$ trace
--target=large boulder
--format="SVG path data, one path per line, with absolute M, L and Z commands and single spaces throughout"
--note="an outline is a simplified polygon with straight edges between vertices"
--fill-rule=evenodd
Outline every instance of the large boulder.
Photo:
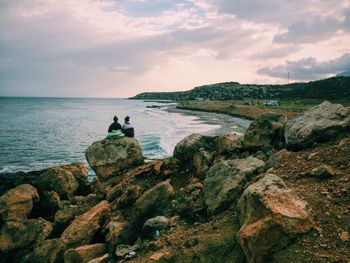
M 102 243 L 98 243 L 94 244 L 86 245 L 72 249 L 68 249 L 64 254 L 64 262 L 67 263 L 86 263 L 93 259 L 103 256 L 106 252 L 107 248 L 106 244 Z
M 287 148 L 292 149 L 302 149 L 311 146 L 314 142 L 321 141 L 325 141 L 333 137 L 343 131 L 350 128 L 350 108 L 345 107 L 340 104 L 333 104 L 327 101 L 325 101 L 319 105 L 305 112 L 296 118 L 287 122 L 284 135 Z
M 193 161 L 193 166 L 195 174 L 198 178 L 203 179 L 204 179 L 206 172 L 209 168 L 212 162 L 213 162 L 214 156 L 210 153 L 202 148 L 198 150 L 198 152 L 194 154 Z
M 85 195 L 90 193 L 91 192 L 88 180 L 88 170 L 84 163 L 79 162 L 75 162 L 67 165 L 61 165 L 60 167 L 67 170 L 71 172 L 76 179 L 77 179 L 79 186 L 78 191 L 77 189 L 78 194 Z
M 101 227 L 106 216 L 110 211 L 110 207 L 108 201 L 103 201 L 98 204 L 85 213 L 75 218 L 75 219 L 64 231 L 61 236 L 62 239 L 67 248 L 73 248 L 84 245 L 89 244 L 93 240 L 94 236 Z
M 98 177 L 101 181 L 105 181 L 114 175 L 118 175 L 124 171 L 135 166 L 142 164 L 144 159 L 140 145 L 136 139 L 132 138 L 113 138 L 101 140 L 94 143 L 86 150 L 85 155 L 89 164 L 95 172 Z
M 225 160 L 216 163 L 207 172 L 206 178 L 203 182 L 204 187 L 203 190 L 205 201 L 209 210 L 213 213 L 217 213 L 222 211 L 235 203 L 235 202 L 243 191 L 243 188 L 245 184 L 250 178 L 258 173 L 263 171 L 265 164 L 264 162 L 251 156 L 245 159 Z
M 185 162 L 192 161 L 194 156 L 199 150 L 199 149 L 203 148 L 206 150 L 210 149 L 209 150 L 214 148 L 214 144 L 215 138 L 213 137 L 205 136 L 198 134 L 191 134 L 183 139 L 175 146 L 173 154 L 174 158 L 175 158 L 183 162 Z
M 26 219 L 32 210 L 33 206 L 33 202 L 39 201 L 39 196 L 36 189 L 31 185 L 27 184 L 23 184 L 15 188 L 8 190 L 5 194 L 0 197 L 0 212 L 1 220 L 4 221 L 15 219 L 18 220 L 22 219 Z
M 257 119 L 252 122 L 246 131 L 244 135 L 244 147 L 249 148 L 257 149 L 271 146 L 276 147 L 283 141 L 283 137 L 284 127 L 287 119 L 285 115 L 281 114 L 271 113 L 265 113 L 260 115 Z
M 73 196 L 79 187 L 79 184 L 77 179 L 71 171 L 61 166 L 57 166 L 46 170 L 41 174 L 37 178 L 33 183 L 34 186 L 41 191 L 54 191 L 58 194 L 60 198 L 65 199 L 70 198 L 68 197 Z
M 22 258 L 20 262 L 23 263 L 29 262 L 34 263 L 54 263 L 63 262 L 63 254 L 65 250 L 65 247 L 61 239 L 57 238 L 55 239 L 48 239 L 38 243 L 35 245 L 32 252 Z
M 229 133 L 231 134 L 217 136 L 215 140 L 216 148 L 220 154 L 228 154 L 240 152 L 243 148 L 243 137 L 244 136 L 233 133 Z
M 251 185 L 244 191 L 237 204 L 237 210 L 239 217 L 241 228 L 237 235 L 238 240 L 246 256 L 248 263 L 269 262 L 269 257 L 276 251 L 287 245 L 289 241 L 297 236 L 310 230 L 313 224 L 306 210 L 306 203 L 297 197 L 284 183 L 279 177 L 273 174 L 266 174 L 263 178 Z
M 22 248 L 26 247 L 30 245 L 34 242 L 39 242 L 43 240 L 51 234 L 53 228 L 51 223 L 41 218 L 36 219 L 29 219 L 8 221 L 3 224 L 0 231 L 0 252 L 8 252 L 13 250 Z

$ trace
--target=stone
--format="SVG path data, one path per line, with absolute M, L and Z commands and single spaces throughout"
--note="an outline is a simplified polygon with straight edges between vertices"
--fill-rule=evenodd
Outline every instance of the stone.
M 63 254 L 65 250 L 65 247 L 61 239 L 57 238 L 55 239 L 48 239 L 38 243 L 34 247 L 33 251 L 29 254 L 22 258 L 21 263 L 31 262 L 34 263 L 52 263 L 63 262 Z
M 43 191 L 40 200 L 40 208 L 43 209 L 53 211 L 57 211 L 61 206 L 61 201 L 59 195 L 54 191 Z
M 291 155 L 291 154 L 287 149 L 283 149 L 277 152 L 272 154 L 269 158 L 267 162 L 267 164 L 271 167 L 275 166 L 279 164 L 288 159 Z
M 71 196 L 73 196 L 79 187 L 78 181 L 71 171 L 68 170 L 59 166 L 48 169 L 39 176 L 33 183 L 34 186 L 41 191 L 54 191 L 58 194 L 61 199 L 67 199 Z
M 175 147 L 173 154 L 174 157 L 184 163 L 188 162 L 192 162 L 194 155 L 198 152 L 200 148 L 202 148 L 206 150 L 212 149 L 214 148 L 214 144 L 215 138 L 198 134 L 195 133 L 188 136 L 181 140 Z
M 29 215 L 33 208 L 33 203 L 39 201 L 39 196 L 36 189 L 31 185 L 27 184 L 23 184 L 15 188 L 8 190 L 5 194 L 0 197 L 0 214 L 2 221 L 12 220 L 13 219 L 17 220 L 22 219 L 26 219 L 28 215 Z
M 90 263 L 109 263 L 111 259 L 108 253 L 104 254 L 103 256 L 93 259 L 87 262 Z
M 35 242 L 39 242 L 43 240 L 50 235 L 53 229 L 52 224 L 42 218 L 34 219 L 14 220 L 8 221 L 3 224 L 0 231 L 0 252 L 8 252 L 17 249 L 24 248 L 30 245 Z
M 156 214 L 162 214 L 163 210 L 170 205 L 170 200 L 175 194 L 174 190 L 169 181 L 165 181 L 156 185 L 150 189 L 143 193 L 141 197 L 137 199 L 132 209 L 131 216 L 128 220 L 128 223 L 124 230 L 122 234 L 125 239 L 125 243 L 130 243 L 134 242 L 139 235 L 142 229 L 143 223 L 149 218 Z
M 267 147 L 277 147 L 283 143 L 283 139 L 284 127 L 287 119 L 285 115 L 281 114 L 272 113 L 268 112 L 262 114 L 250 124 L 244 135 L 244 147 L 249 148 L 257 149 Z
M 73 248 L 81 246 L 88 244 L 92 241 L 94 236 L 101 227 L 108 212 L 110 212 L 110 207 L 108 201 L 102 201 L 88 211 L 81 215 L 75 218 L 73 222 L 65 229 L 61 236 L 62 239 L 67 248 Z
M 217 151 L 221 154 L 227 154 L 236 153 L 240 152 L 243 148 L 243 137 L 244 136 L 233 133 L 229 133 L 231 134 L 217 136 L 215 140 L 215 143 Z
M 314 142 L 327 141 L 350 127 L 350 109 L 345 107 L 340 104 L 333 104 L 327 101 L 325 101 L 319 105 L 303 113 L 299 116 L 291 120 L 286 123 L 284 137 L 285 137 L 286 147 L 289 149 L 295 149 L 300 150 L 312 146 Z
M 109 248 L 109 251 L 114 251 L 116 246 L 116 245 L 124 243 L 127 238 L 127 237 L 124 236 L 127 234 L 127 230 L 126 232 L 128 222 L 125 219 L 125 218 L 120 215 L 119 215 L 111 217 L 104 227 L 104 232 L 106 232 L 106 234 L 105 238 Z
M 64 262 L 67 263 L 84 263 L 88 262 L 93 259 L 103 256 L 107 251 L 107 247 L 106 244 L 102 243 L 95 243 L 97 244 L 92 244 L 86 245 L 72 249 L 68 249 L 64 254 Z
M 348 242 L 350 239 L 350 237 L 349 232 L 345 231 L 341 232 L 339 236 L 341 241 L 344 242 Z
M 85 151 L 85 155 L 88 162 L 91 167 L 95 172 L 97 176 L 101 181 L 105 181 L 112 177 L 120 174 L 126 170 L 139 165 L 143 164 L 144 159 L 140 145 L 136 139 L 132 138 L 113 138 L 101 140 L 94 143 Z
M 193 165 L 195 173 L 199 178 L 204 178 L 205 176 L 206 171 L 208 170 L 213 160 L 214 159 L 212 154 L 211 154 L 203 148 L 200 148 L 198 152 L 194 154 L 193 159 Z
M 243 193 L 237 203 L 237 210 L 241 227 L 237 235 L 237 238 L 246 256 L 247 262 L 269 262 L 269 256 L 285 246 L 294 238 L 298 235 L 309 231 L 312 227 L 313 223 L 306 210 L 307 203 L 303 201 L 290 190 L 279 177 L 273 174 L 266 174 L 263 178 L 249 186 Z
M 139 246 L 136 244 L 132 246 L 128 245 L 121 244 L 116 247 L 115 255 L 119 258 L 124 258 L 130 254 L 130 253 L 135 252 L 139 249 Z
M 225 160 L 216 163 L 207 172 L 206 178 L 203 182 L 203 190 L 205 201 L 209 210 L 213 213 L 219 213 L 233 205 L 243 191 L 244 184 L 252 177 L 263 170 L 265 166 L 265 162 L 253 157 L 249 157 L 245 159 Z
M 170 220 L 167 218 L 163 216 L 158 216 L 151 218 L 146 221 L 143 226 L 143 232 L 147 234 L 149 234 L 157 230 L 161 230 L 169 228 L 170 224 Z
M 88 170 L 84 163 L 78 162 L 77 162 L 66 165 L 59 166 L 62 168 L 67 170 L 71 172 L 76 179 L 77 179 L 79 186 L 78 191 L 77 189 L 78 194 L 84 195 L 84 196 L 90 193 L 91 191 L 88 180 Z
M 167 255 L 170 255 L 170 252 L 157 252 L 153 254 L 148 258 L 153 261 L 158 261 L 162 258 Z
M 314 176 L 319 179 L 325 179 L 333 177 L 336 175 L 336 172 L 332 166 L 328 165 L 320 165 L 312 170 L 311 173 Z

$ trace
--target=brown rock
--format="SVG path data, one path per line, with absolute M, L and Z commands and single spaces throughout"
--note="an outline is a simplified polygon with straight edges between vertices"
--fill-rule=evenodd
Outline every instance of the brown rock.
M 342 242 L 348 242 L 350 239 L 350 237 L 349 232 L 345 231 L 344 231 L 340 233 L 340 238 Z
M 84 163 L 78 162 L 73 163 L 68 165 L 64 165 L 60 166 L 62 168 L 67 170 L 71 172 L 76 179 L 77 179 L 79 186 L 78 190 L 79 194 L 85 195 L 91 192 L 91 191 L 88 180 L 88 170 Z
M 38 177 L 33 183 L 39 190 L 44 191 L 55 191 L 62 199 L 66 199 L 70 196 L 74 195 L 74 194 L 79 187 L 78 181 L 71 171 L 68 170 L 59 166 L 58 167 L 54 167 L 47 170 Z
M 234 153 L 239 152 L 243 149 L 243 137 L 244 136 L 233 133 L 230 133 L 230 134 L 219 136 L 217 137 L 215 142 L 216 146 L 216 148 L 220 154 Z
M 101 227 L 103 220 L 106 215 L 110 210 L 109 204 L 107 201 L 103 201 L 98 204 L 85 213 L 75 218 L 75 220 L 66 228 L 61 237 L 65 245 L 69 248 L 73 248 L 84 245 L 89 244 L 92 240 L 94 236 Z
M 137 140 L 133 138 L 109 138 L 94 143 L 86 150 L 85 155 L 90 165 L 97 175 L 101 181 L 106 181 L 114 175 L 119 175 L 124 171 L 128 169 L 139 165 L 143 163 L 143 157 L 141 148 Z
M 33 207 L 33 202 L 39 201 L 39 196 L 36 189 L 32 186 L 28 184 L 24 184 L 15 188 L 8 190 L 5 194 L 0 197 L 0 211 L 1 219 L 4 221 L 15 219 L 17 220 L 22 219 L 26 219 Z
M 153 261 L 157 261 L 161 259 L 163 257 L 167 255 L 170 255 L 170 252 L 157 252 L 155 253 L 148 258 Z
M 196 176 L 203 179 L 205 178 L 205 174 L 209 168 L 214 158 L 212 154 L 202 148 L 198 151 L 198 152 L 194 154 L 193 161 L 193 165 L 195 172 Z
M 3 224 L 0 231 L 0 252 L 8 252 L 17 249 L 26 247 L 30 245 L 34 242 L 39 242 L 43 240 L 51 234 L 53 228 L 51 223 L 41 218 L 37 219 L 28 219 L 13 221 L 8 221 Z
M 237 206 L 241 228 L 237 235 L 238 240 L 246 256 L 248 263 L 252 262 L 256 263 L 263 262 L 268 262 L 270 255 L 283 247 L 293 238 L 300 234 L 307 232 L 312 228 L 313 224 L 306 211 L 306 203 L 300 199 L 289 190 L 284 183 L 278 176 L 271 174 L 266 174 L 263 178 L 248 187 L 244 192 L 238 201 Z
M 332 177 L 336 175 L 336 172 L 333 167 L 332 167 L 328 165 L 321 165 L 321 166 L 314 168 L 311 173 L 314 176 L 320 179 L 324 179 Z
M 74 249 L 68 249 L 64 254 L 64 262 L 67 263 L 86 263 L 93 259 L 103 256 L 106 252 L 107 248 L 106 244 L 100 243 L 96 243 L 98 244 L 83 245 L 85 246 L 78 247 Z
M 91 260 L 87 263 L 107 263 L 111 262 L 110 259 L 110 257 L 108 253 L 107 253 L 102 256 Z

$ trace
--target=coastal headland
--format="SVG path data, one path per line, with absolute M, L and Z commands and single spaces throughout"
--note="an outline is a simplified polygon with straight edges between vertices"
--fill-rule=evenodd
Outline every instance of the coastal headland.
M 177 144 L 172 158 L 161 160 L 144 159 L 138 140 L 129 138 L 115 139 L 111 138 L 95 142 L 85 152 L 88 163 L 97 175 L 94 181 L 89 184 L 87 168 L 82 163 L 74 163 L 27 173 L 0 174 L 0 244 L 1 262 L 234 262 L 349 262 L 350 248 L 350 177 L 350 108 L 326 101 L 290 118 L 281 113 L 269 112 L 260 115 L 253 120 L 244 135 L 231 134 L 214 136 L 190 135 Z

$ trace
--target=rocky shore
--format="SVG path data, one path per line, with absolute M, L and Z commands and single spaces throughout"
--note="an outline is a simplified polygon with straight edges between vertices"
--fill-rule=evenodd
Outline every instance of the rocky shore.
M 87 262 L 91 263 L 114 262 L 255 262 L 350 262 L 350 109 L 338 104 L 324 102 L 292 119 L 287 119 L 283 114 L 265 113 L 253 121 L 244 135 L 229 134 L 211 137 L 193 134 L 180 141 L 175 148 L 173 158 L 162 160 L 148 160 L 144 158 L 138 141 L 130 138 L 101 140 L 91 145 L 85 152 L 88 163 L 97 175 L 92 183 L 87 182 L 88 170 L 79 162 L 28 173 L 0 174 L 0 262 Z

